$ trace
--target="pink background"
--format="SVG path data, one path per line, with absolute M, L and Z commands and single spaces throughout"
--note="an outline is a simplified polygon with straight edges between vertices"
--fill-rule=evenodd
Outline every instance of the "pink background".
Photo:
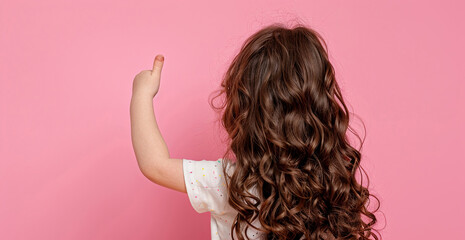
M 1 0 L 0 8 L 0 239 L 210 239 L 209 214 L 198 214 L 192 209 L 186 195 L 151 183 L 139 172 L 130 139 L 129 105 L 133 78 L 139 71 L 150 68 L 155 54 L 164 53 L 165 61 L 159 94 L 155 98 L 155 113 L 172 157 L 201 160 L 219 158 L 225 146 L 221 141 L 222 132 L 214 122 L 216 116 L 208 103 L 209 95 L 218 87 L 221 75 L 246 37 L 262 26 L 274 22 L 303 22 L 317 29 L 327 41 L 339 81 L 350 110 L 362 118 L 367 128 L 367 136 L 362 152 L 362 165 L 370 175 L 370 190 L 381 199 L 381 212 L 377 214 L 384 239 L 465 239 L 464 225 L 465 209 L 464 145 L 465 97 L 464 75 L 465 35 L 464 4 L 460 1 L 385 1 L 228 1 L 186 1 L 181 3 L 173 1 L 35 1 Z M 360 121 L 353 119 L 353 125 L 363 137 Z

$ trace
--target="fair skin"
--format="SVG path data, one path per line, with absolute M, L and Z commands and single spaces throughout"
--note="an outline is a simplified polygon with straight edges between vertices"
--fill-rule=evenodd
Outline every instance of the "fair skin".
M 164 63 L 164 59 L 162 55 L 157 55 L 155 59 L 151 70 L 144 70 L 137 74 L 133 82 L 132 96 L 130 106 L 131 136 L 133 147 L 139 168 L 143 175 L 153 182 L 159 185 L 181 192 L 186 193 L 186 189 L 184 181 L 182 159 L 171 158 L 166 144 L 159 129 L 154 112 L 153 104 L 153 100 L 157 93 L 160 85 L 161 73 Z

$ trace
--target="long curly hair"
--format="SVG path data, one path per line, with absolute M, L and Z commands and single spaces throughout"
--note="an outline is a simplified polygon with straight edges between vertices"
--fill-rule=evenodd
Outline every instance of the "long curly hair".
M 356 169 L 365 170 L 360 166 L 362 141 L 359 136 L 349 125 L 349 112 L 343 100 L 333 67 L 328 58 L 327 46 L 321 35 L 309 27 L 299 24 L 293 28 L 288 28 L 281 24 L 275 23 L 262 28 L 247 39 L 225 73 L 218 94 L 214 99 L 225 94 L 223 104 L 217 108 L 211 100 L 211 106 L 221 114 L 221 123 L 228 134 L 228 147 L 223 157 L 223 173 L 226 178 L 226 186 L 228 190 L 228 202 L 238 213 L 231 228 L 231 235 L 234 239 L 234 231 L 240 240 L 245 239 L 241 232 L 245 225 L 244 233 L 250 227 L 263 232 L 266 239 L 368 239 L 372 236 L 378 239 L 373 230 L 380 234 L 373 226 L 377 221 L 375 215 L 366 208 L 370 195 L 375 197 L 378 202 L 378 211 L 380 200 L 355 180 Z M 346 133 L 348 129 L 361 141 L 360 150 L 350 146 Z M 226 165 L 235 165 L 234 171 L 230 177 L 227 173 Z M 258 218 L 261 225 L 259 229 L 251 223 Z M 362 220 L 362 214 L 369 219 L 368 224 Z M 251 192 L 252 188 L 256 188 L 256 195 Z

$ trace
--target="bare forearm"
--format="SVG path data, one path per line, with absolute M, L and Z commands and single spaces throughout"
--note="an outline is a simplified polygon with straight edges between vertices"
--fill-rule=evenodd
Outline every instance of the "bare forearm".
M 153 106 L 153 99 L 147 96 L 133 95 L 131 99 L 130 108 L 131 132 L 132 143 L 139 166 L 142 169 L 152 168 L 160 160 L 169 158 L 169 151 L 158 127 L 155 116 Z

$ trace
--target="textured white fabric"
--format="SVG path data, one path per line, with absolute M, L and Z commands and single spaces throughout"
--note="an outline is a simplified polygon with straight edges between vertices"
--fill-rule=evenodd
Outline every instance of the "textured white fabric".
M 223 159 L 215 160 L 202 160 L 198 161 L 189 159 L 183 159 L 183 170 L 185 183 L 189 200 L 194 210 L 200 213 L 211 212 L 211 240 L 219 240 L 232 239 L 230 231 L 232 224 L 237 213 L 227 202 L 227 191 L 222 168 L 223 164 Z M 249 226 L 247 234 L 250 239 L 259 239 L 261 232 Z M 234 166 L 228 166 L 226 170 L 230 177 L 234 170 Z M 261 227 L 257 219 L 253 223 L 254 226 Z M 235 239 L 237 239 L 235 232 L 234 234 Z

